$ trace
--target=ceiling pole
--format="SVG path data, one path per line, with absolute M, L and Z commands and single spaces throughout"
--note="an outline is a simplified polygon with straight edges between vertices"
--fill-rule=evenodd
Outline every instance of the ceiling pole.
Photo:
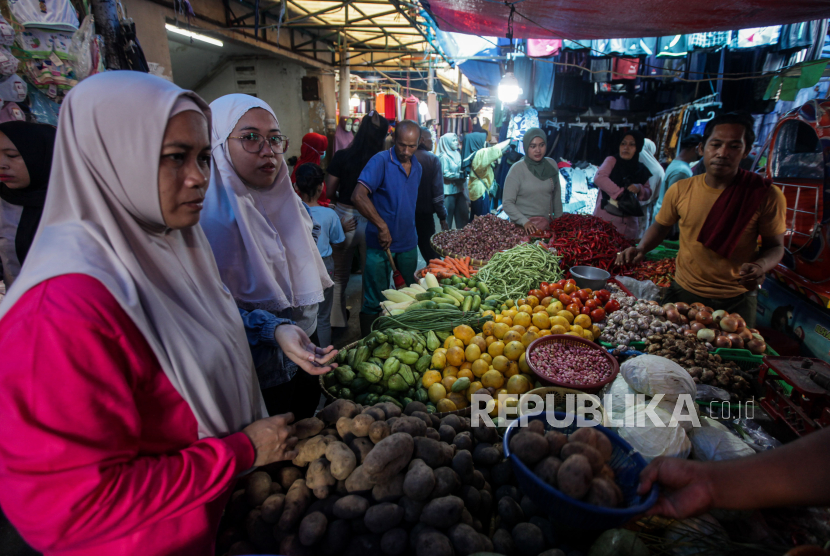
M 339 92 L 340 108 L 340 116 L 345 117 L 350 115 L 350 77 L 349 56 L 347 38 L 346 33 L 342 33 L 342 44 L 340 72 L 340 88 Z
M 462 97 L 462 81 L 463 75 L 459 68 L 456 68 L 458 72 L 457 91 L 457 101 L 461 103 Z

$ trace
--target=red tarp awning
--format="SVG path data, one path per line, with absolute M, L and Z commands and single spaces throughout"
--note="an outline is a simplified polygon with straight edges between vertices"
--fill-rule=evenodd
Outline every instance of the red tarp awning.
M 826 0 L 728 0 L 720 2 L 705 0 L 521 0 L 515 3 L 514 38 L 542 38 L 587 39 L 657 37 L 697 32 L 724 31 L 800 22 L 830 17 L 830 1 Z M 505 37 L 510 9 L 504 2 L 494 0 L 422 0 L 422 3 L 433 16 L 440 30 L 490 36 Z

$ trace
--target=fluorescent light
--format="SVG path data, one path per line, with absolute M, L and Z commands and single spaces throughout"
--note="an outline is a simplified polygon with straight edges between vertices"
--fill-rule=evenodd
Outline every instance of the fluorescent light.
M 349 104 L 351 108 L 356 108 L 360 106 L 360 99 L 356 96 L 352 96 L 349 101 Z
M 502 102 L 511 103 L 516 101 L 523 92 L 519 85 L 518 81 L 512 71 L 508 71 L 502 79 L 498 87 L 498 97 Z
M 165 26 L 168 31 L 183 35 L 192 39 L 199 40 L 219 47 L 223 47 L 223 42 L 219 40 L 200 34 L 189 31 L 170 24 L 166 24 Z

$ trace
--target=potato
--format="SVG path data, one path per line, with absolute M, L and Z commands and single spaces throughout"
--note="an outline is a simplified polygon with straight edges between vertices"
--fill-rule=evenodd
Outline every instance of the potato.
M 405 415 L 410 416 L 415 412 L 419 412 L 428 413 L 426 405 L 419 401 L 413 401 L 408 403 L 406 407 L 403 412 Z
M 597 431 L 596 438 L 596 448 L 602 456 L 604 462 L 610 461 L 613 455 L 613 445 L 610 440 L 605 434 L 600 431 Z
M 469 432 L 463 432 L 459 433 L 453 438 L 452 443 L 456 448 L 458 450 L 466 450 L 472 452 L 474 448 L 474 443 L 472 437 Z M 446 425 L 442 425 L 443 428 Z
M 370 554 L 380 554 L 380 536 L 373 534 L 364 534 L 353 537 L 345 553 L 348 556 L 366 556 Z
M 386 402 L 377 404 L 373 407 L 381 408 L 384 412 L 387 420 L 393 417 L 400 417 L 402 414 L 402 410 L 396 405 L 390 402 Z
M 419 522 L 414 525 L 410 531 L 409 536 L 409 554 L 416 554 L 418 539 L 422 534 L 439 531 L 435 528 Z
M 542 531 L 546 546 L 555 546 L 557 544 L 557 538 L 554 529 L 550 520 L 539 516 L 533 516 L 529 518 L 528 522 L 536 526 Z
M 460 488 L 461 484 L 457 474 L 449 467 L 441 467 L 434 470 L 436 481 L 435 486 L 430 496 L 434 499 L 444 497 L 454 493 Z
M 561 449 L 568 441 L 568 437 L 565 435 L 557 431 L 548 431 L 545 435 L 545 439 L 547 440 L 549 447 L 549 455 L 559 457 Z
M 435 429 L 429 426 L 426 430 L 425 436 L 428 438 L 438 441 L 442 440 L 441 439 L 439 432 Z
M 363 535 L 370 534 L 369 530 L 366 526 L 364 521 L 362 517 L 355 519 L 351 520 L 351 528 L 354 535 Z
M 306 484 L 313 492 L 318 499 L 324 499 L 328 497 L 337 481 L 332 475 L 330 471 L 330 463 L 324 456 L 311 462 L 306 477 Z
M 407 548 L 408 539 L 408 535 L 405 529 L 401 528 L 395 528 L 384 533 L 381 539 L 381 549 L 383 553 L 388 556 L 396 556 L 405 552 Z
M 448 443 L 452 443 L 457 433 L 453 428 L 447 425 L 441 425 L 438 430 L 440 437 L 441 441 Z
M 375 418 L 369 414 L 364 413 L 359 415 L 358 415 L 351 420 L 350 432 L 360 438 L 369 436 L 369 432 L 371 425 L 375 422 Z
M 239 556 L 248 555 L 257 552 L 258 549 L 251 543 L 247 541 L 240 541 L 231 545 L 227 552 L 227 556 Z
M 416 411 L 411 414 L 410 417 L 421 419 L 425 424 L 429 428 L 433 428 L 433 424 L 432 420 L 427 412 L 423 411 Z
M 258 509 L 253 509 L 248 515 L 245 522 L 245 528 L 250 541 L 261 550 L 267 550 L 272 549 L 277 545 L 272 534 L 271 535 L 272 526 L 264 522 L 261 517 L 261 511 Z
M 490 427 L 480 424 L 481 425 L 473 429 L 473 435 L 478 443 L 494 444 L 500 441 L 495 427 Z
M 284 510 L 277 524 L 277 528 L 283 531 L 288 531 L 297 525 L 311 502 L 311 492 L 306 485 L 305 480 L 301 479 L 296 481 L 289 489 L 285 497 Z
M 576 499 L 582 499 L 589 490 L 593 476 L 590 463 L 587 457 L 581 454 L 573 454 L 564 461 L 560 467 L 557 476 L 557 482 L 559 490 L 566 495 Z
M 448 536 L 454 546 L 456 553 L 461 556 L 465 556 L 484 551 L 485 545 L 479 533 L 472 527 L 463 523 L 459 523 L 450 528 L 448 532 Z
M 410 461 L 414 450 L 414 441 L 410 435 L 403 433 L 394 433 L 377 444 L 365 458 L 362 466 L 369 480 L 375 483 L 382 483 L 389 480 L 405 468 Z M 419 419 L 417 421 L 423 424 Z
M 460 523 L 465 524 L 472 527 L 474 522 L 472 515 L 466 507 L 465 507 L 461 514 Z
M 382 408 L 372 406 L 367 408 L 363 409 L 362 414 L 366 414 L 370 415 L 377 421 L 385 421 L 386 415 Z
M 390 425 L 391 434 L 400 433 L 406 433 L 414 437 L 419 436 L 424 436 L 426 433 L 426 424 L 420 418 L 404 416 L 396 420 L 394 424 Z
M 334 442 L 327 445 L 325 456 L 328 461 L 331 462 L 330 471 L 332 476 L 338 481 L 347 479 L 357 465 L 357 457 L 353 451 L 345 444 L 341 442 Z
M 420 519 L 421 522 L 437 528 L 448 528 L 458 522 L 465 505 L 460 497 L 450 495 L 445 497 L 433 499 L 423 508 Z
M 568 436 L 568 442 L 581 442 L 589 445 L 592 447 L 596 448 L 596 440 L 597 432 L 594 428 L 588 427 L 584 427 L 576 430 Z
M 404 518 L 407 523 L 417 523 L 419 519 L 424 506 L 426 505 L 426 501 L 417 501 L 412 499 L 407 496 L 403 496 L 397 503 L 404 509 L 405 513 Z
M 460 495 L 465 504 L 465 506 L 471 513 L 475 514 L 479 511 L 481 504 L 481 498 L 480 491 L 471 485 L 465 485 L 461 487 Z
M 492 538 L 493 552 L 509 556 L 515 555 L 515 548 L 511 534 L 506 529 L 500 528 L 495 533 Z
M 484 489 L 487 484 L 482 472 L 479 470 L 475 470 L 474 473 L 473 486 L 480 489 Z
M 520 506 L 525 516 L 529 518 L 529 519 L 533 517 L 541 514 L 541 513 L 536 505 L 528 495 L 524 495 L 520 503 Z
M 517 553 L 521 556 L 536 556 L 544 550 L 545 546 L 544 536 L 541 530 L 537 526 L 530 523 L 520 523 L 513 528 L 512 533 L 513 540 Z
M 333 522 L 329 525 L 319 552 L 326 556 L 332 556 L 342 552 L 344 547 L 348 546 L 351 536 L 351 528 L 350 523 L 346 520 L 341 519 Z
M 338 434 L 336 428 L 337 427 L 328 426 L 327 428 L 323 429 L 320 433 L 320 435 L 325 436 L 337 436 Z
M 437 531 L 431 531 L 420 534 L 417 541 L 416 556 L 454 556 L 452 542 L 443 534 Z
M 300 440 L 312 437 L 321 432 L 325 427 L 325 423 L 321 420 L 315 417 L 311 417 L 298 421 L 294 424 L 296 437 Z
M 261 509 L 261 515 L 264 522 L 271 524 L 276 524 L 280 517 L 284 508 L 285 498 L 284 494 L 271 494 L 263 503 Z
M 412 500 L 421 501 L 426 500 L 432 493 L 436 483 L 436 478 L 433 469 L 420 459 L 413 459 L 410 464 L 404 480 L 403 488 L 404 494 Z
M 363 517 L 370 505 L 369 499 L 356 495 L 348 495 L 339 499 L 334 505 L 334 516 L 338 519 L 345 520 L 349 520 Z
M 305 467 L 311 462 L 325 455 L 327 447 L 330 442 L 327 437 L 316 436 L 309 439 L 303 440 L 297 443 L 298 454 L 292 462 L 296 467 Z
M 479 489 L 480 499 L 480 510 L 479 514 L 482 518 L 487 520 L 488 526 L 489 528 L 489 522 L 492 510 L 493 500 L 492 494 L 488 491 Z
M 266 472 L 258 471 L 251 474 L 248 480 L 245 492 L 246 503 L 251 507 L 260 506 L 271 493 L 271 489 L 272 479 Z
M 489 466 L 495 465 L 502 459 L 500 454 L 497 449 L 490 445 L 486 444 L 478 444 L 473 451 L 473 459 L 476 465 Z
M 475 480 L 473 460 L 472 454 L 466 450 L 461 450 L 456 453 L 452 460 L 452 468 L 457 473 L 459 478 L 463 484 L 472 484 Z
M 598 475 L 599 476 L 608 480 L 615 483 L 615 472 L 606 462 L 603 466 Z
M 376 444 L 391 434 L 390 427 L 386 421 L 376 421 L 372 423 L 369 429 L 369 437 L 372 442 Z
M 300 524 L 298 536 L 300 543 L 304 546 L 311 546 L 319 542 L 325 534 L 328 523 L 328 520 L 322 512 L 314 512 L 309 514 L 302 520 Z
M 496 490 L 495 497 L 496 501 L 500 501 L 504 496 L 510 497 L 518 503 L 520 503 L 523 495 L 516 486 L 512 485 L 503 485 Z
M 388 417 L 386 421 L 391 430 L 391 429 L 398 420 L 400 420 L 400 417 Z
M 405 512 L 403 508 L 394 503 L 386 502 L 369 507 L 364 517 L 364 523 L 370 531 L 376 534 L 382 534 L 398 525 L 403 519 Z
M 591 485 L 585 498 L 585 502 L 598 506 L 608 508 L 613 508 L 618 506 L 621 501 L 618 497 L 614 484 L 603 478 L 596 477 L 592 480 Z
M 498 501 L 497 510 L 502 523 L 509 529 L 511 529 L 519 523 L 524 522 L 526 518 L 518 502 L 511 497 L 505 496 Z
M 325 407 L 319 412 L 317 416 L 326 423 L 332 424 L 337 422 L 339 418 L 344 417 L 352 418 L 359 413 L 357 405 L 353 402 L 348 400 L 339 399 Z
M 370 453 L 374 446 L 373 442 L 367 438 L 357 438 L 352 436 L 346 443 L 348 447 L 352 450 L 356 457 L 358 464 L 362 464 L 365 460 L 366 456 Z
M 243 522 L 251 509 L 246 502 L 245 489 L 240 489 L 233 492 L 228 507 L 227 513 L 231 522 L 236 523 Z
M 540 419 L 534 419 L 536 420 L 529 421 L 527 426 L 525 430 L 529 432 L 533 432 L 544 436 L 546 432 L 545 427 L 544 421 Z
M 281 538 L 279 549 L 279 554 L 287 556 L 306 556 L 308 553 L 300 543 L 298 535 L 294 534 L 287 534 Z
M 565 460 L 575 454 L 581 454 L 587 458 L 591 466 L 592 473 L 596 474 L 599 473 L 603 466 L 604 462 L 602 456 L 599 451 L 586 443 L 575 441 L 569 441 L 562 449 L 560 454 L 562 459 Z
M 351 493 L 369 491 L 374 487 L 375 483 L 374 481 L 370 480 L 366 474 L 365 468 L 361 465 L 354 469 L 354 470 L 346 480 L 345 483 L 346 492 Z
M 549 456 L 540 462 L 534 467 L 533 472 L 542 480 L 549 485 L 553 487 L 557 487 L 557 475 L 562 462 L 559 458 Z
M 493 484 L 497 487 L 499 487 L 505 484 L 509 484 L 513 479 L 512 463 L 508 460 L 506 460 L 497 464 L 491 468 L 490 473 Z
M 459 418 L 461 427 L 461 431 L 470 431 L 472 427 L 471 423 L 472 423 L 470 418 L 461 416 Z
M 422 460 L 433 469 L 447 465 L 451 462 L 453 456 L 452 449 L 449 444 L 444 443 L 424 437 L 418 437 L 414 439 L 414 450 L 413 457 Z
M 432 421 L 432 428 L 436 429 L 437 430 L 440 428 L 441 424 L 441 420 L 437 415 L 433 414 L 429 414 Z
M 351 431 L 352 424 L 353 418 L 349 417 L 341 417 L 336 424 L 337 432 L 341 438 L 345 438 Z
M 277 472 L 277 478 L 283 490 L 287 491 L 292 485 L 296 481 L 303 478 L 304 474 L 301 470 L 296 467 L 290 466 L 281 467 Z
M 549 452 L 549 446 L 545 437 L 537 433 L 524 430 L 511 437 L 509 444 L 510 451 L 518 457 L 525 465 L 532 466 L 539 462 L 547 456 Z
M 459 416 L 455 414 L 451 414 L 441 419 L 441 426 L 446 425 L 451 427 L 458 433 L 463 432 L 464 430 L 463 425 Z
M 378 484 L 373 487 L 372 494 L 373 499 L 377 502 L 392 502 L 396 501 L 404 495 L 403 486 L 405 477 L 405 473 L 398 473 L 391 481 L 382 484 Z

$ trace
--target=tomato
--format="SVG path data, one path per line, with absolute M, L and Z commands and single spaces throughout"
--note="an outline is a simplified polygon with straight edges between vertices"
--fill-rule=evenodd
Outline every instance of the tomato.
M 591 313 L 591 309 L 587 307 L 583 307 L 581 310 L 581 314 L 590 315 Z
M 593 322 L 600 322 L 604 320 L 606 315 L 605 314 L 605 310 L 601 308 L 598 308 L 590 312 L 590 315 Z
M 550 284 L 549 288 L 550 287 L 552 291 L 563 291 L 564 287 L 557 283 L 552 283 L 554 284 Z
M 575 280 L 573 279 L 569 279 L 565 282 L 569 284 L 577 285 Z
M 604 309 L 606 313 L 611 313 L 616 311 L 620 309 L 620 305 L 618 301 L 614 299 L 611 299 L 605 304 Z
M 608 290 L 602 289 L 594 292 L 595 297 L 603 303 L 607 303 L 611 298 L 611 294 Z
M 568 304 L 574 303 L 573 302 L 572 298 L 568 295 L 564 293 L 560 295 L 559 294 L 558 300 L 565 306 L 570 305 Z
M 581 289 L 576 292 L 576 296 L 580 299 L 584 301 L 590 298 L 591 290 L 589 289 Z
M 564 288 L 564 286 L 569 282 L 565 279 L 562 279 L 557 282 L 560 287 Z
M 542 291 L 538 289 L 534 289 L 529 292 L 529 296 L 534 296 L 538 299 L 543 299 L 546 295 Z
M 570 312 L 575 316 L 581 314 L 581 310 L 579 306 L 574 303 L 570 303 L 572 304 L 567 305 L 565 310 L 569 311 Z
M 549 286 L 549 282 L 543 281 L 540 285 L 540 289 L 542 289 L 548 286 Z
M 599 304 L 597 300 L 593 299 L 587 299 L 589 300 L 585 301 L 585 306 L 586 308 L 590 308 L 591 310 L 595 309 L 599 307 Z
M 583 306 L 584 307 L 583 301 L 577 297 L 572 296 L 572 302 L 580 307 L 580 310 Z
M 575 293 L 578 289 L 578 287 L 574 284 L 569 283 L 564 286 L 564 291 L 566 294 L 570 294 Z

